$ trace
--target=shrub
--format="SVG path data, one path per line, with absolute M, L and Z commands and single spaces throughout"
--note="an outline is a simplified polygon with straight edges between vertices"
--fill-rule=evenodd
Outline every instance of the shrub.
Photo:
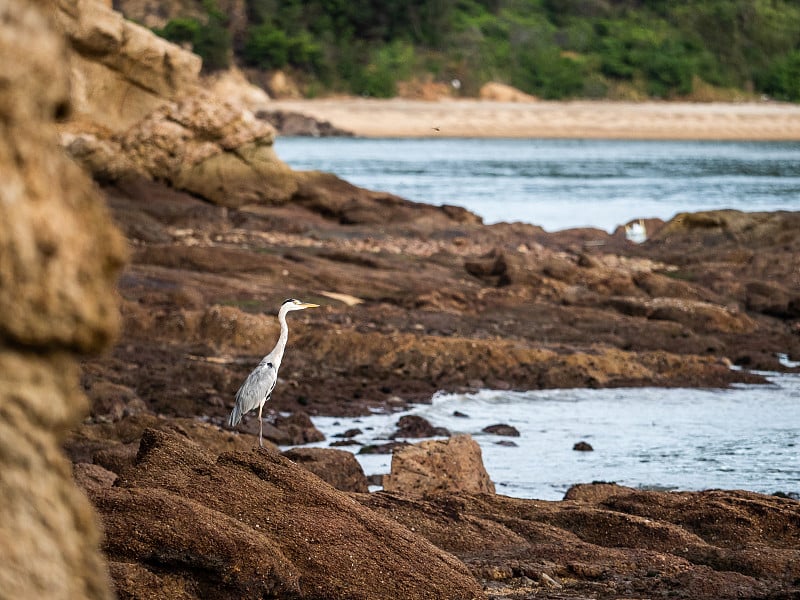
M 776 99 L 795 102 L 800 101 L 800 50 L 796 50 L 773 62 L 766 74 L 759 83 L 762 90 Z
M 268 24 L 262 24 L 249 30 L 243 51 L 243 58 L 248 65 L 254 66 L 264 69 L 275 69 L 284 67 L 289 61 L 289 39 L 283 31 L 274 28 Z
M 226 27 L 223 17 L 215 13 L 209 15 L 208 22 L 204 24 L 193 18 L 176 18 L 169 21 L 163 29 L 155 29 L 154 33 L 174 43 L 190 43 L 193 51 L 203 59 L 203 70 L 211 71 L 228 67 L 230 63 L 231 47 L 231 37 Z

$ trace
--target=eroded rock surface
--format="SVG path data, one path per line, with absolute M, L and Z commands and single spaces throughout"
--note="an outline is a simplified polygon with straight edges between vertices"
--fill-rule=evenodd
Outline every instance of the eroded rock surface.
M 668 597 L 692 599 L 790 598 L 800 592 L 797 581 L 800 550 L 797 537 L 799 510 L 797 501 L 741 492 L 712 491 L 689 493 L 645 492 L 604 484 L 597 495 L 586 489 L 567 495 L 574 499 L 557 502 L 523 500 L 491 495 L 442 495 L 421 500 L 381 493 L 357 497 L 363 504 L 406 525 L 464 561 L 478 578 L 485 580 L 489 598 L 609 598 Z
M 383 476 L 383 486 L 386 491 L 416 496 L 422 496 L 443 492 L 455 494 L 462 493 L 495 493 L 495 488 L 483 465 L 481 449 L 471 436 L 463 434 L 444 440 L 435 440 L 422 442 L 397 449 L 392 455 L 391 473 Z
M 78 358 L 105 348 L 116 337 L 119 321 L 114 294 L 115 277 L 125 255 L 123 239 L 112 226 L 106 206 L 88 177 L 58 149 L 54 118 L 70 108 L 64 44 L 42 3 L 10 0 L 0 6 L 0 172 L 0 402 L 0 595 L 4 598 L 103 599 L 112 597 L 106 568 L 99 550 L 99 531 L 91 506 L 72 481 L 69 463 L 59 448 L 67 429 L 75 425 L 87 411 L 88 402 L 78 388 Z
M 413 599 L 437 598 L 470 599 L 482 597 L 481 588 L 463 563 L 408 529 L 367 508 L 279 454 L 263 449 L 213 455 L 179 434 L 145 430 L 135 464 L 113 488 L 92 485 L 87 489 L 102 515 L 107 536 L 105 546 L 120 595 L 137 598 L 157 590 L 177 590 L 183 598 L 347 598 L 378 599 L 390 597 Z

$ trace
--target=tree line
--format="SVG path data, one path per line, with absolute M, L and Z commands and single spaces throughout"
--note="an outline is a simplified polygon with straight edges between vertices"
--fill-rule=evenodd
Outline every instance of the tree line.
M 395 96 L 398 82 L 414 80 L 450 82 L 458 79 L 460 95 L 474 95 L 486 81 L 502 81 L 543 99 L 612 98 L 630 99 L 690 97 L 701 89 L 715 91 L 716 97 L 728 94 L 765 95 L 779 100 L 800 101 L 800 3 L 793 0 L 247 0 L 245 25 L 235 28 L 215 0 L 203 0 L 204 16 L 174 18 L 156 33 L 173 41 L 191 44 L 209 71 L 227 67 L 232 62 L 250 68 L 288 71 L 309 96 L 333 92 L 379 97 Z

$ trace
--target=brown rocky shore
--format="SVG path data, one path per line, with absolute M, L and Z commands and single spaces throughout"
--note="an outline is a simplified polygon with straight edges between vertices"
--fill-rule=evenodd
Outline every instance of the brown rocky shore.
M 468 437 L 400 451 L 385 492 L 370 493 L 352 454 L 331 448 L 281 454 L 275 447 L 255 449 L 258 421 L 250 416 L 235 433 L 222 427 L 238 385 L 278 336 L 274 312 L 286 296 L 316 302 L 322 308 L 292 315 L 291 340 L 271 406 L 270 440 L 295 445 L 318 437 L 307 415 L 354 416 L 428 400 L 437 390 L 634 386 L 725 386 L 735 382 L 764 382 L 754 370 L 784 370 L 778 352 L 800 360 L 800 214 L 720 211 L 646 222 L 650 240 L 637 246 L 618 233 L 587 229 L 550 233 L 523 223 L 484 226 L 476 216 L 458 207 L 434 207 L 355 187 L 328 174 L 293 172 L 273 152 L 274 128 L 245 107 L 221 100 L 201 84 L 198 57 L 165 42 L 95 0 L 10 0 L 0 11 L 0 81 L 8 82 L 2 97 L 0 217 L 0 362 L 0 598 L 273 598 L 328 599 L 590 598 L 785 599 L 800 597 L 800 501 L 739 491 L 664 493 L 578 481 L 561 502 L 514 499 L 495 494 Z

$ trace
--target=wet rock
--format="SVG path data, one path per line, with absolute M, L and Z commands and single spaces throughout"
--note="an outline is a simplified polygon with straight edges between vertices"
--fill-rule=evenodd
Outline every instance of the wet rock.
M 335 434 L 331 437 L 342 438 L 352 438 L 362 434 L 362 430 L 357 428 L 352 428 L 338 434 Z
M 517 443 L 510 440 L 500 440 L 493 443 L 496 445 L 506 447 L 518 447 Z
M 323 434 L 315 427 L 308 414 L 302 411 L 298 411 L 286 417 L 280 416 L 276 417 L 273 424 L 264 423 L 264 437 L 277 445 L 299 445 L 326 440 Z M 250 428 L 257 435 L 258 422 L 257 418 L 251 422 Z
M 745 285 L 745 304 L 748 310 L 785 319 L 797 318 L 800 314 L 800 295 L 793 293 L 785 287 L 774 282 L 753 281 Z
M 391 473 L 383 477 L 383 486 L 386 491 L 418 496 L 442 492 L 455 493 L 460 492 L 493 494 L 495 489 L 483 465 L 480 447 L 469 435 L 457 435 L 448 440 L 423 442 L 395 451 L 392 457 Z
M 590 452 L 594 450 L 592 446 L 588 442 L 584 441 L 579 441 L 573 445 L 573 450 L 576 451 L 586 452 Z
M 330 443 L 328 447 L 339 447 L 356 446 L 360 447 L 365 445 L 353 439 L 345 439 L 343 440 L 337 440 Z
M 116 421 L 128 416 L 149 412 L 149 408 L 136 394 L 134 390 L 126 386 L 121 386 L 105 381 L 98 381 L 93 383 L 87 393 L 91 403 L 91 416 L 97 420 L 102 419 Z
M 398 420 L 397 424 L 398 430 L 392 434 L 391 439 L 402 438 L 418 438 L 442 436 L 450 436 L 449 431 L 445 428 L 433 426 L 427 419 L 416 415 L 405 415 Z
M 359 450 L 358 454 L 392 454 L 399 449 L 411 445 L 407 442 L 388 442 L 381 444 L 368 444 L 364 446 Z
M 466 414 L 460 411 L 457 411 L 457 410 L 453 412 L 453 416 L 455 417 L 462 418 L 469 418 L 469 415 Z
M 329 137 L 352 137 L 353 133 L 336 127 L 327 121 L 322 121 L 303 114 L 280 110 L 263 110 L 256 112 L 256 116 L 267 121 L 275 128 L 279 135 L 288 136 Z
M 516 428 L 510 425 L 504 424 L 494 424 L 483 428 L 482 431 L 489 434 L 496 435 L 514 437 L 520 437 L 520 432 Z
M 108 470 L 97 464 L 79 463 L 73 465 L 73 477 L 75 481 L 82 489 L 87 490 L 91 488 L 107 488 L 112 486 L 117 479 L 116 473 Z
M 320 448 L 294 448 L 282 453 L 283 455 L 316 475 L 337 489 L 342 491 L 359 492 L 364 493 L 368 492 L 367 480 L 362 468 L 351 452 L 340 450 Z
M 384 474 L 372 474 L 367 476 L 368 485 L 373 486 L 383 486 L 383 480 Z

